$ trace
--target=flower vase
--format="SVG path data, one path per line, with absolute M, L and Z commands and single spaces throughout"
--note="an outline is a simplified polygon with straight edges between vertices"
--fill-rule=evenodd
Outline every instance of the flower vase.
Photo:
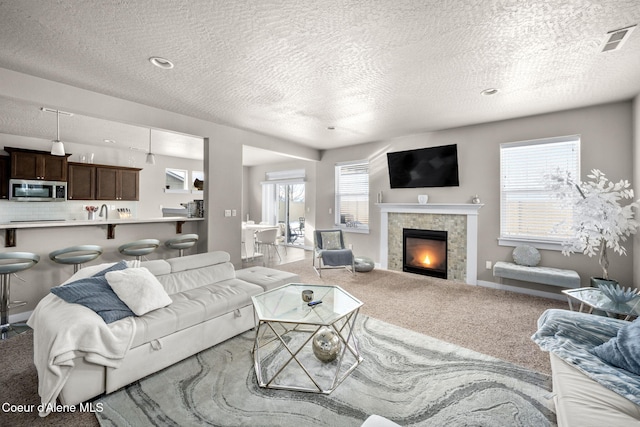
M 95 220 L 95 212 L 93 211 L 89 211 L 88 214 L 88 220 Z

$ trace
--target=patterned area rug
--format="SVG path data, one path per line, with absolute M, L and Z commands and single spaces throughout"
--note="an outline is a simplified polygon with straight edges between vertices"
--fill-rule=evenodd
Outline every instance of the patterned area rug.
M 267 389 L 257 387 L 251 350 L 256 332 L 249 331 L 100 399 L 105 410 L 97 415 L 102 426 L 288 426 L 359 426 L 371 414 L 382 415 L 403 426 L 551 426 L 556 424 L 551 401 L 545 398 L 551 387 L 550 377 L 515 365 L 365 316 L 360 316 L 355 331 L 364 361 L 330 395 Z

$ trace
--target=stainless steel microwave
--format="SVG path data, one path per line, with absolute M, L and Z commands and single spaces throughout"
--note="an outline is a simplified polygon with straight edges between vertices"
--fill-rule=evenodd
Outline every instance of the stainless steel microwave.
M 67 193 L 67 182 L 51 181 L 33 180 L 11 179 L 9 183 L 9 200 L 18 201 L 66 201 Z

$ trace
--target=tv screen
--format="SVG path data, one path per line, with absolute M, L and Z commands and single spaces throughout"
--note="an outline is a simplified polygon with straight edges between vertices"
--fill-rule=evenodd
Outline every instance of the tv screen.
M 390 188 L 409 188 L 438 187 L 459 186 L 457 151 L 457 144 L 389 153 L 387 155 L 390 183 Z

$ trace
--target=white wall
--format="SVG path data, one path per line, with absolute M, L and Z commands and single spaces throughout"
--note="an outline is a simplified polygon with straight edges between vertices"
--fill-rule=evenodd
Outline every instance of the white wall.
M 209 181 L 205 188 L 205 208 L 207 213 L 206 236 L 201 236 L 207 250 L 223 250 L 230 253 L 232 262 L 237 266 L 241 265 L 240 248 L 241 216 L 225 217 L 223 211 L 235 209 L 240 212 L 242 208 L 242 145 L 246 145 L 283 152 L 296 157 L 312 160 L 319 160 L 319 151 L 292 142 L 233 128 L 97 93 L 0 68 L 0 96 L 23 100 L 44 105 L 54 106 L 62 110 L 108 120 L 131 123 L 146 127 L 165 129 L 192 135 L 198 135 L 208 138 L 205 142 L 204 170 Z
M 635 193 L 635 198 L 636 200 L 640 199 L 640 94 L 633 100 L 633 151 L 633 178 L 632 182 Z M 640 288 L 640 230 L 634 237 L 633 266 L 633 274 L 634 286 Z M 636 212 L 636 215 L 640 215 L 640 212 Z M 636 217 L 640 220 L 640 217 Z
M 430 203 L 469 203 L 472 196 L 477 193 L 485 205 L 479 212 L 479 243 L 478 280 L 494 281 L 491 271 L 485 269 L 485 261 L 510 260 L 513 248 L 498 246 L 500 201 L 499 178 L 499 143 L 575 134 L 581 134 L 581 164 L 583 177 L 593 168 L 602 169 L 612 180 L 631 179 L 633 175 L 632 146 L 632 102 L 621 102 L 600 106 L 420 134 L 328 151 L 324 152 L 317 173 L 323 183 L 317 187 L 317 227 L 333 227 L 333 215 L 328 213 L 334 202 L 334 166 L 336 162 L 364 159 L 370 159 L 370 235 L 350 233 L 346 237 L 358 254 L 379 260 L 380 222 L 379 210 L 374 205 L 377 191 L 383 191 L 385 202 L 417 202 L 417 194 L 428 193 Z M 460 187 L 417 189 L 390 189 L 386 161 L 386 152 L 458 143 Z M 581 276 L 583 284 L 587 285 L 590 277 L 602 274 L 597 259 L 580 254 L 565 257 L 558 251 L 541 251 L 543 265 L 577 270 Z M 630 243 L 628 256 L 610 255 L 610 274 L 624 285 L 633 284 L 633 249 Z

